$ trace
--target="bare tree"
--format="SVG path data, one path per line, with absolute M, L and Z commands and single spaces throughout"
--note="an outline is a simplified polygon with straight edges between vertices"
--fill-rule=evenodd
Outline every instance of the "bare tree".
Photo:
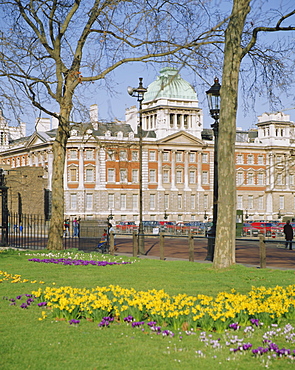
M 203 3 L 188 0 L 180 3 L 154 0 L 150 1 L 139 0 L 130 2 L 125 0 L 69 0 L 65 1 L 49 0 L 0 0 L 0 10 L 3 15 L 2 19 L 0 65 L 1 91 L 11 98 L 5 102 L 15 103 L 14 99 L 29 99 L 35 108 L 56 118 L 59 122 L 53 147 L 52 204 L 52 217 L 50 225 L 48 249 L 62 249 L 64 206 L 64 192 L 63 185 L 66 148 L 72 125 L 79 121 L 74 114 L 75 99 L 82 91 L 85 84 L 97 81 L 104 82 L 113 71 L 124 63 L 135 62 L 164 62 L 170 54 L 180 61 L 193 54 L 195 60 L 203 61 L 209 54 L 197 53 L 197 47 L 210 42 L 210 36 L 217 43 L 216 36 L 219 27 L 222 23 L 213 26 L 209 14 L 203 11 Z
M 242 38 L 246 23 L 246 18 L 250 10 L 250 0 L 234 0 L 231 15 L 225 33 L 224 59 L 223 65 L 221 95 L 220 118 L 218 148 L 218 162 L 219 160 L 218 175 L 219 186 L 218 195 L 218 212 L 216 236 L 216 240 L 213 264 L 215 268 L 225 268 L 235 263 L 235 234 L 236 212 L 236 194 L 235 151 L 236 121 L 237 108 L 238 87 L 240 72 L 241 61 L 254 47 L 257 41 L 257 37 L 260 32 L 271 32 L 295 30 L 295 27 L 290 26 L 284 27 L 282 23 L 295 14 L 295 10 L 279 17 L 276 23 L 273 27 L 257 27 L 253 29 L 251 38 L 246 46 L 242 47 Z M 268 55 L 261 55 L 263 63 Z M 273 62 L 273 59 L 269 59 L 268 62 Z

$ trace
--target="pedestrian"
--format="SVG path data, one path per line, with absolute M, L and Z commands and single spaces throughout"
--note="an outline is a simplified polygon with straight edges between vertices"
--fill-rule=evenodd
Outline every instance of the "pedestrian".
M 73 235 L 74 237 L 78 237 L 79 235 L 79 220 L 75 217 L 73 221 Z
M 64 236 L 69 236 L 69 231 L 70 223 L 69 219 L 65 219 L 64 222 Z
M 283 231 L 285 235 L 286 243 L 285 248 L 287 249 L 289 245 L 289 249 L 292 250 L 292 245 L 293 233 L 293 229 L 291 223 L 290 225 L 290 220 L 287 220 L 285 225 L 284 226 Z
M 108 244 L 109 246 L 109 242 L 111 233 L 113 234 L 114 240 L 114 248 L 116 252 L 118 248 L 115 245 L 115 230 L 112 224 L 110 223 L 108 223 Z
M 106 253 L 108 246 L 107 244 L 108 240 L 107 229 L 104 229 L 104 231 L 99 242 L 97 247 L 102 253 Z

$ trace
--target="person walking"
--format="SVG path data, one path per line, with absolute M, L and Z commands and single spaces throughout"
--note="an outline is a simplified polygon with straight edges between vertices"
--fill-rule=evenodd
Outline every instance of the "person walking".
M 293 231 L 293 229 L 291 223 L 290 225 L 290 220 L 287 220 L 285 225 L 284 226 L 283 231 L 285 235 L 286 243 L 285 248 L 287 249 L 289 245 L 289 249 L 292 250 Z
M 71 235 L 69 233 L 70 224 L 70 220 L 69 219 L 65 219 L 64 222 L 64 237 Z
M 73 232 L 73 237 L 79 237 L 79 220 L 75 217 L 73 221 L 73 228 L 74 234 Z

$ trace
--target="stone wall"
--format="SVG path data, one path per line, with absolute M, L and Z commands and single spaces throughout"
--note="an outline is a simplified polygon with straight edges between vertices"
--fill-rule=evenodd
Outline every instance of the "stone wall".
M 6 186 L 8 187 L 8 208 L 10 213 L 16 213 L 40 215 L 44 216 L 44 192 L 46 187 L 47 181 L 44 177 L 44 169 L 41 167 L 31 167 L 27 166 L 25 167 L 21 167 L 10 169 L 5 171 Z

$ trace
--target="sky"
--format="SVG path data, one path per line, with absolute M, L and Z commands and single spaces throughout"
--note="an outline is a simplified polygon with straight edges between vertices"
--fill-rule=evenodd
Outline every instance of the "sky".
M 98 104 L 99 118 L 103 120 L 112 120 L 116 119 L 121 120 L 125 120 L 125 109 L 138 104 L 136 98 L 131 97 L 127 92 L 127 86 L 138 87 L 139 77 L 143 77 L 143 83 L 144 87 L 148 87 L 148 85 L 154 81 L 159 74 L 161 68 L 158 64 L 152 68 L 140 65 L 129 65 L 118 69 L 114 74 L 114 83 L 116 94 L 112 96 L 104 90 L 94 92 L 89 101 L 92 104 Z M 273 112 L 270 108 L 268 101 L 263 96 L 256 99 L 255 110 L 245 111 L 242 100 L 242 93 L 240 93 L 238 105 L 237 122 L 237 127 L 240 127 L 244 130 L 255 128 L 258 121 L 257 117 L 265 112 Z M 209 84 L 213 85 L 215 75 L 212 74 L 212 81 L 208 81 L 208 86 L 201 85 L 196 85 L 196 79 L 192 72 L 188 70 L 182 70 L 180 73 L 181 77 L 192 84 L 197 94 L 199 102 L 199 107 L 203 109 L 204 123 L 204 128 L 209 128 L 213 121 L 210 116 L 205 91 L 211 88 Z M 281 97 L 283 101 L 282 109 L 284 113 L 290 115 L 290 120 L 295 121 L 295 107 L 294 94 L 291 94 L 290 97 Z
M 121 66 L 112 73 L 111 78 L 108 82 L 109 89 L 103 88 L 101 83 L 97 82 L 85 88 L 87 100 L 87 106 L 94 104 L 98 104 L 99 120 L 105 121 L 125 120 L 125 109 L 138 104 L 137 100 L 127 93 L 127 86 L 138 87 L 139 76 L 143 78 L 143 83 L 145 87 L 152 83 L 157 77 L 161 68 L 167 65 L 158 64 L 150 65 L 142 63 L 134 63 Z M 256 98 L 254 109 L 246 111 L 243 106 L 243 97 L 241 91 L 239 94 L 237 118 L 237 126 L 244 130 L 248 130 L 256 127 L 257 117 L 265 112 L 273 112 L 266 97 L 262 95 Z M 207 84 L 203 81 L 190 70 L 185 68 L 180 71 L 180 76 L 193 85 L 197 94 L 199 102 L 199 107 L 203 109 L 204 124 L 204 128 L 209 128 L 213 121 L 209 114 L 205 91 L 214 83 L 215 73 L 213 72 Z M 282 103 L 280 110 L 289 115 L 291 120 L 295 122 L 295 97 L 292 88 L 295 84 L 295 75 L 290 76 L 290 88 L 289 95 L 281 96 Z M 266 4 L 277 11 L 282 4 L 290 8 L 294 8 L 294 0 L 254 0 L 251 2 L 257 5 L 260 2 L 263 6 Z M 34 130 L 35 120 L 39 112 L 29 111 L 22 121 L 27 122 L 27 135 L 31 134 Z M 223 9 L 225 6 L 230 9 L 231 5 L 231 1 L 223 0 L 216 0 Z M 295 32 L 290 32 L 292 38 L 295 40 Z M 221 73 L 217 76 L 222 84 Z M 275 37 L 273 33 L 270 37 Z

